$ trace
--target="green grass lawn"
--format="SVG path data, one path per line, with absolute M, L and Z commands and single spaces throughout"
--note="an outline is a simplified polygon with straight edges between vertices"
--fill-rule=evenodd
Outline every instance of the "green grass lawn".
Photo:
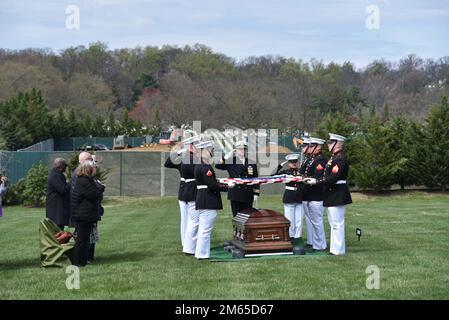
M 287 259 L 248 260 L 237 262 L 220 262 L 200 261 L 182 254 L 179 238 L 179 214 L 177 201 L 174 197 L 160 198 L 110 198 L 105 201 L 105 215 L 99 226 L 101 240 L 97 245 L 95 262 L 81 270 L 81 290 L 67 290 L 65 286 L 66 274 L 63 268 L 40 269 L 39 262 L 38 221 L 45 216 L 45 210 L 14 207 L 4 208 L 4 216 L 0 221 L 0 299 L 250 299 L 449 299 L 449 195 L 412 192 L 378 197 L 353 194 L 355 203 L 347 207 L 346 220 L 347 255 L 341 256 L 304 257 Z M 212 245 L 216 246 L 231 238 L 231 216 L 229 204 L 225 201 L 225 209 L 219 212 L 213 233 Z M 370 290 L 366 288 L 366 269 L 370 264 L 380 267 L 380 290 Z M 269 208 L 282 212 L 282 204 L 279 196 L 262 196 L 259 202 L 260 208 Z M 360 243 L 355 235 L 355 227 L 359 227 L 364 231 Z M 325 213 L 326 235 L 329 241 L 329 229 Z

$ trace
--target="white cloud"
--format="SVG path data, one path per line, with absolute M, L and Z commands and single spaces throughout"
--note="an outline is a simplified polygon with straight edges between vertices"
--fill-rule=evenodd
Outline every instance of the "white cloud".
M 98 41 L 107 42 L 113 48 L 126 46 L 171 44 L 182 46 L 188 44 L 202 43 L 211 47 L 215 50 L 240 59 L 252 55 L 272 54 L 305 59 L 313 57 L 339 61 L 349 60 L 364 63 L 383 56 L 387 58 L 411 52 L 432 57 L 447 55 L 449 47 L 444 33 L 449 27 L 449 1 L 431 0 L 427 1 L 343 0 L 338 1 L 324 0 L 319 2 L 290 0 L 230 0 L 226 1 L 210 0 L 185 1 L 181 0 L 92 0 L 0 1 L 0 46 L 5 48 L 48 47 L 56 49 Z M 381 30 L 372 33 L 365 28 L 366 8 L 369 3 L 379 5 L 381 12 Z M 65 26 L 65 7 L 69 4 L 79 5 L 81 15 L 81 30 L 67 30 Z

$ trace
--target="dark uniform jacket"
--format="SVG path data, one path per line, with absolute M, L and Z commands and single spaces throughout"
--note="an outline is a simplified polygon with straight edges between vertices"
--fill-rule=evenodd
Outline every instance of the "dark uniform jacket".
M 180 173 L 181 179 L 179 187 L 178 196 L 178 200 L 186 202 L 195 201 L 196 197 L 196 185 L 194 172 L 195 168 L 194 159 L 193 154 L 189 153 L 183 155 L 185 156 L 176 158 L 174 163 L 169 156 L 164 165 L 165 167 L 177 169 Z
M 211 165 L 207 164 L 199 164 L 195 166 L 195 173 L 196 185 L 201 189 L 197 189 L 196 198 L 196 210 L 207 209 L 223 209 L 222 201 L 220 191 L 227 191 L 227 186 L 219 183 L 216 177 L 214 170 Z M 200 188 L 203 186 L 207 186 L 207 188 Z
M 70 197 L 71 185 L 66 182 L 66 178 L 62 172 L 54 168 L 49 173 L 47 186 L 46 201 L 46 217 L 50 219 L 58 225 L 68 225 L 70 217 Z
M 76 180 L 76 184 L 72 190 L 71 203 L 71 218 L 73 221 L 94 222 L 98 221 L 100 217 L 99 207 L 102 196 L 105 187 L 100 187 L 95 181 L 93 177 L 80 176 Z
M 323 177 L 327 162 L 327 159 L 322 155 L 315 155 L 317 156 L 312 156 L 308 162 L 304 172 L 303 176 L 306 177 L 314 178 L 318 180 Z M 303 201 L 323 201 L 324 194 L 324 190 L 323 185 L 303 185 Z
M 301 176 L 304 176 L 306 169 L 308 165 L 311 160 L 311 156 L 309 155 L 304 155 L 304 159 L 299 168 L 299 172 Z M 304 196 L 304 192 L 305 186 L 306 185 L 302 184 L 299 187 L 299 191 L 301 194 L 302 201 L 308 201 Z
M 307 167 L 312 157 L 308 155 L 305 155 L 304 158 L 303 162 L 302 162 L 299 170 L 301 175 L 304 175 Z
M 216 164 L 215 168 L 222 170 L 227 170 L 230 178 L 251 178 L 258 177 L 257 164 L 248 164 L 248 159 L 245 159 L 245 164 L 242 163 L 241 160 L 234 156 L 231 163 L 226 163 L 223 159 L 221 164 Z M 240 202 L 245 203 L 252 203 L 254 195 L 259 195 L 260 191 L 260 185 L 248 185 L 236 184 L 236 186 L 228 191 L 228 199 L 232 201 Z
M 302 193 L 300 187 L 300 183 L 296 182 L 291 182 L 284 185 L 287 187 L 295 188 L 297 190 L 290 190 L 286 188 L 284 192 L 283 199 L 283 203 L 301 203 L 302 201 Z M 282 166 L 280 165 L 279 165 L 275 174 L 285 174 L 295 176 L 299 176 L 300 172 L 298 168 L 292 169 L 288 169 L 282 170 Z
M 324 174 L 322 178 L 317 180 L 317 183 L 324 185 L 324 192 L 323 203 L 324 207 L 330 207 L 341 206 L 346 205 L 352 203 L 352 200 L 347 183 L 341 184 L 336 184 L 337 181 L 346 180 L 348 176 L 349 166 L 347 161 L 343 153 L 339 151 L 339 153 L 333 155 L 329 160 L 326 165 Z

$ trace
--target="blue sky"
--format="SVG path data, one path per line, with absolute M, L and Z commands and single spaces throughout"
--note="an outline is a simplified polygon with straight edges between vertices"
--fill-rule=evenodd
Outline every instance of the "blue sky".
M 36 48 L 50 48 L 56 51 L 70 46 L 85 45 L 95 41 L 103 41 L 113 48 L 168 44 L 182 46 L 189 44 L 202 43 L 217 51 L 239 60 L 253 55 L 257 56 L 269 54 L 308 60 L 312 58 L 338 62 L 351 61 L 361 68 L 375 59 L 385 58 L 393 62 L 412 52 L 424 58 L 437 58 L 449 55 L 449 0 L 436 1 L 350 0 L 319 1 L 283 0 L 228 0 L 224 1 L 204 0 L 55 0 L 32 1 L 16 0 L 0 0 L 0 47 L 9 49 Z M 80 30 L 67 29 L 65 23 L 67 16 L 65 10 L 68 5 L 77 5 L 80 10 Z M 380 30 L 368 30 L 364 24 L 369 15 L 365 9 L 370 5 L 376 5 L 380 11 Z

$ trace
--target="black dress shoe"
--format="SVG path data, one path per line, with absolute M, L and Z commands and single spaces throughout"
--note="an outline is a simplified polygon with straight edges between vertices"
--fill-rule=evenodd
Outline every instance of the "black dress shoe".
M 329 251 L 328 255 L 332 256 L 336 255 L 334 254 L 330 252 Z
M 195 254 L 189 253 L 185 253 L 186 256 L 193 256 Z

